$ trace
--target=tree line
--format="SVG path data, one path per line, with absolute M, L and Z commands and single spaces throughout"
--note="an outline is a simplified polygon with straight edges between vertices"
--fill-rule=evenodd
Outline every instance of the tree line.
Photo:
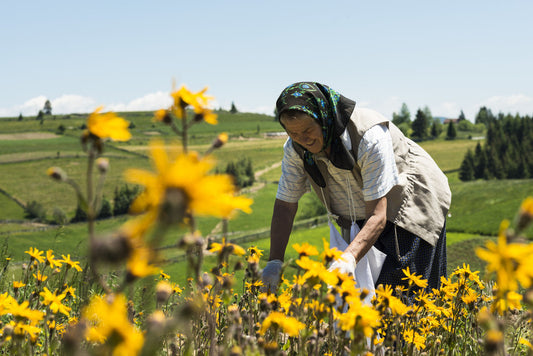
M 529 116 L 511 115 L 502 115 L 494 116 L 489 109 L 482 107 L 476 118 L 476 122 L 484 123 L 487 127 L 486 141 L 483 145 L 477 144 L 474 151 L 468 150 L 460 166 L 459 177 L 462 181 L 469 181 L 477 179 L 524 179 L 533 177 L 533 118 Z
M 452 120 L 446 125 L 442 122 L 440 118 L 434 118 L 428 106 L 417 109 L 414 119 L 411 121 L 411 114 L 407 105 L 403 102 L 399 113 L 394 112 L 392 122 L 401 130 L 404 135 L 411 138 L 416 141 L 421 141 L 439 138 L 445 129 L 446 131 L 445 137 L 448 141 L 457 138 L 457 132 L 460 131 L 475 133 L 482 133 L 485 129 L 485 125 L 481 122 L 473 123 L 467 120 L 462 110 L 456 120 Z

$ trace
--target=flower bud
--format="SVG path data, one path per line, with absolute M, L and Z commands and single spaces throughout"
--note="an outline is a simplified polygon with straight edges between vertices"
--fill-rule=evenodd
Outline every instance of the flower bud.
M 96 160 L 96 164 L 98 171 L 102 174 L 106 173 L 108 171 L 109 167 L 109 160 L 106 158 L 101 157 L 97 159 Z
M 60 168 L 58 167 L 49 167 L 47 171 L 47 175 L 53 179 L 59 181 L 65 182 L 68 178 L 67 174 Z
M 159 220 L 163 223 L 170 225 L 182 222 L 186 212 L 188 204 L 188 197 L 182 189 L 176 188 L 168 188 L 165 193 L 165 197 L 163 202 L 160 207 Z
M 90 247 L 90 251 L 91 257 L 94 261 L 99 261 L 111 263 L 116 263 L 122 261 L 126 259 L 130 256 L 132 249 L 129 241 L 127 237 L 122 235 L 116 235 L 105 239 L 98 239 L 93 242 Z
M 157 121 L 162 122 L 168 125 L 172 123 L 172 118 L 168 110 L 162 109 L 158 110 L 154 113 L 154 120 Z
M 166 322 L 166 318 L 164 313 L 160 310 L 155 310 L 152 314 L 148 316 L 147 320 L 147 324 L 148 328 L 151 332 L 155 332 L 155 334 L 161 334 L 165 327 Z
M 165 303 L 173 292 L 173 289 L 169 282 L 164 281 L 160 281 L 156 286 L 156 299 L 158 303 Z
M 224 132 L 224 133 L 219 134 L 217 138 L 214 140 L 213 145 L 212 143 L 213 148 L 219 148 L 225 144 L 228 140 L 228 134 Z

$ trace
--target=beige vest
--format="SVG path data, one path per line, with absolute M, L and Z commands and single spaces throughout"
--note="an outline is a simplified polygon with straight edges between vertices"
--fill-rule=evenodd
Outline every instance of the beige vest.
M 399 184 L 393 187 L 387 195 L 387 220 L 407 230 L 435 246 L 444 225 L 445 220 L 451 201 L 451 193 L 448 183 L 447 178 L 427 152 L 414 142 L 405 136 L 395 125 L 380 114 L 374 111 L 355 108 L 347 127 L 352 143 L 352 154 L 356 159 L 359 143 L 366 131 L 374 125 L 382 123 L 387 125 L 391 134 L 395 158 L 399 176 Z M 329 208 L 329 197 L 326 188 L 321 193 L 321 188 L 308 176 L 310 182 L 320 200 Z M 356 164 L 352 172 L 358 185 L 362 188 L 361 168 Z M 327 178 L 327 169 L 324 163 L 317 161 L 318 167 L 323 176 Z M 349 220 L 349 216 L 341 218 Z

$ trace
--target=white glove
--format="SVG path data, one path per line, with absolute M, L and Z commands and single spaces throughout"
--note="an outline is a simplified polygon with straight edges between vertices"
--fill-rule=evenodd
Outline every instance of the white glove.
M 328 270 L 328 271 L 332 271 L 336 269 L 340 272 L 354 276 L 355 275 L 356 261 L 354 256 L 350 253 L 346 253 L 348 252 L 342 254 L 340 258 L 334 261 L 330 266 Z
M 283 265 L 283 261 L 276 259 L 274 260 L 268 261 L 265 267 L 262 272 L 262 280 L 263 284 L 262 291 L 266 292 L 270 292 L 274 293 L 277 289 L 280 282 L 282 265 Z

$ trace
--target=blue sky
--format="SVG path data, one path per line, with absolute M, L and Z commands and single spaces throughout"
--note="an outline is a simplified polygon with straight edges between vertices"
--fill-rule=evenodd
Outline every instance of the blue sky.
M 107 110 L 153 110 L 169 105 L 173 80 L 177 86 L 184 84 L 196 92 L 208 85 L 210 94 L 216 98 L 215 107 L 229 108 L 233 100 L 239 110 L 272 114 L 276 98 L 284 87 L 296 81 L 318 81 L 330 86 L 363 106 L 373 108 L 390 117 L 406 102 L 413 116 L 418 108 L 428 106 L 434 116 L 458 117 L 461 109 L 471 121 L 481 106 L 487 106 L 494 112 L 533 114 L 533 27 L 531 23 L 533 1 L 452 0 L 446 1 L 338 1 L 334 0 L 206 1 L 28 1 L 3 1 L 0 5 L 0 80 L 2 91 L 0 98 L 0 116 L 35 115 L 48 98 L 55 113 L 88 112 L 101 105 Z

